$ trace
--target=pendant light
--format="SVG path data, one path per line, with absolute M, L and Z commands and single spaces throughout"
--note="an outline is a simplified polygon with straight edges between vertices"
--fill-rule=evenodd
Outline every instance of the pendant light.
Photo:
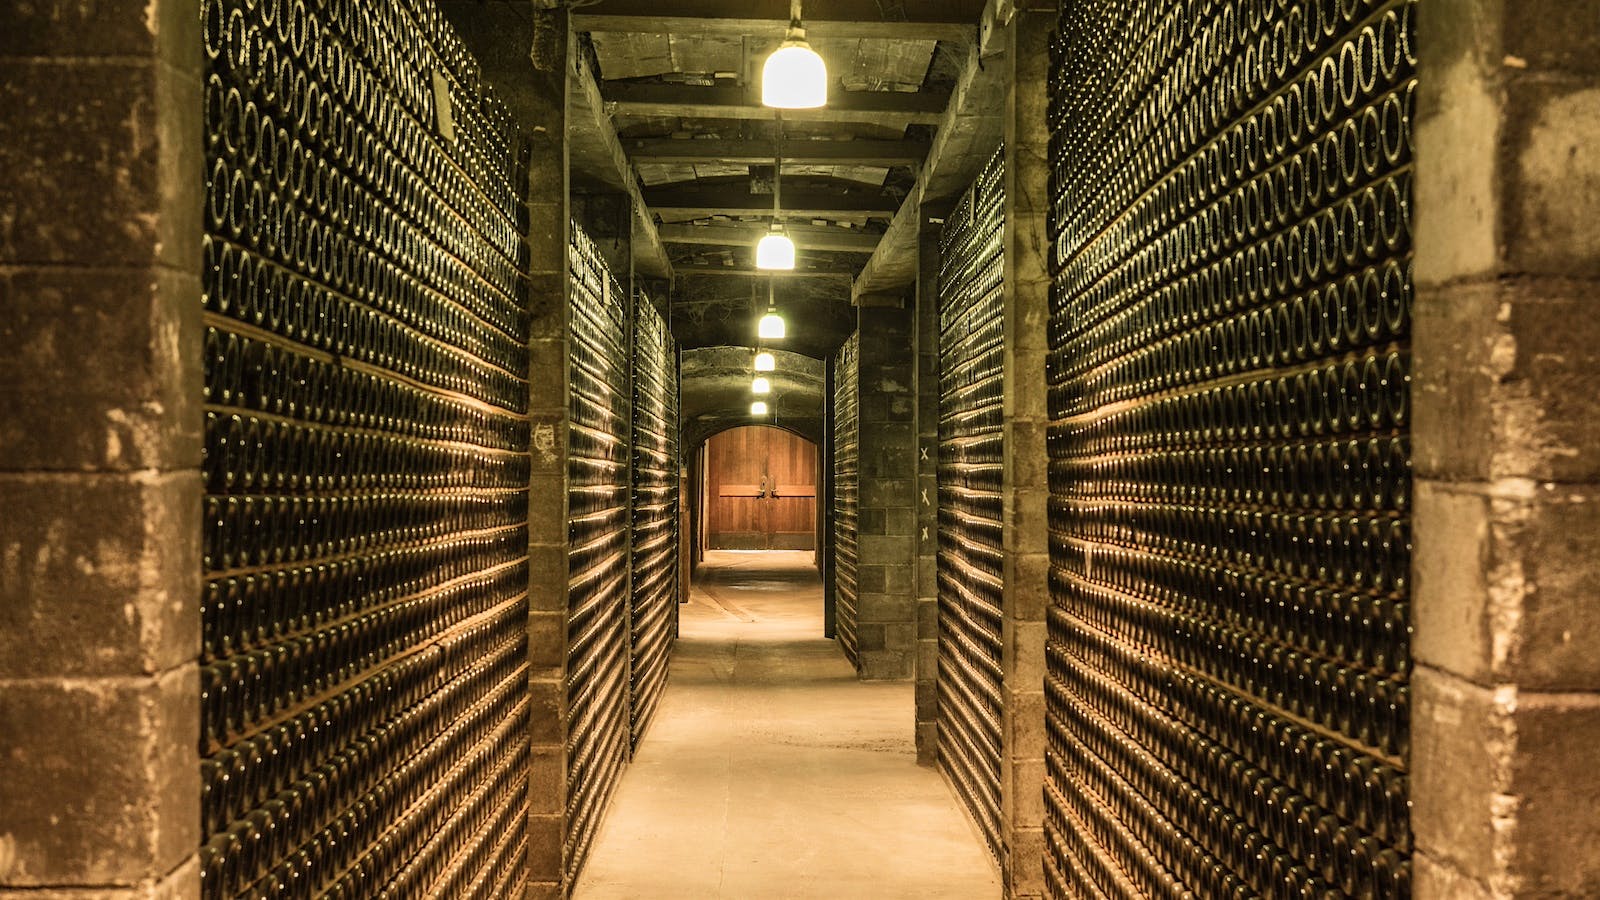
M 770 394 L 772 390 L 769 378 L 759 376 L 754 378 L 752 385 L 752 393 L 759 395 L 765 395 Z
M 786 336 L 786 322 L 777 312 L 770 310 L 760 321 L 758 328 L 758 336 L 763 340 L 783 340 Z
M 826 64 L 807 42 L 801 16 L 801 0 L 791 0 L 791 20 L 784 42 L 764 63 L 762 81 L 762 98 L 764 106 L 780 109 L 813 109 L 826 105 L 828 96 L 828 76 Z
M 761 238 L 756 249 L 756 264 L 759 269 L 777 271 L 792 271 L 796 266 L 797 251 L 793 241 L 784 233 L 782 224 L 774 222 L 769 233 Z
M 756 264 L 758 269 L 773 271 L 791 271 L 796 268 L 797 252 L 794 242 L 786 235 L 781 218 L 781 192 L 783 153 L 783 123 L 780 115 L 777 125 L 778 135 L 773 181 L 773 215 L 769 233 L 761 238 L 756 249 Z
M 775 356 L 771 352 L 765 351 L 757 352 L 754 362 L 754 370 L 757 372 L 775 372 L 776 366 Z
M 761 417 L 769 414 L 768 404 L 764 401 L 757 400 L 751 404 L 751 416 Z
M 775 297 L 773 285 L 769 284 L 769 308 L 758 324 L 758 338 L 762 340 L 783 340 L 786 336 L 786 323 L 782 316 L 775 310 Z

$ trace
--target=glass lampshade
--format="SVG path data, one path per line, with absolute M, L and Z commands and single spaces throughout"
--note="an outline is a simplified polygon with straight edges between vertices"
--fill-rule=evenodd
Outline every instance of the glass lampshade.
M 754 401 L 751 405 L 751 416 L 766 416 L 769 412 L 768 404 L 764 401 Z
M 758 372 L 774 372 L 776 367 L 776 362 L 775 357 L 772 353 L 765 351 L 757 352 L 754 363 L 754 369 Z
M 763 236 L 757 246 L 756 255 L 757 268 L 765 270 L 793 270 L 796 266 L 796 246 L 789 237 L 781 233 L 775 232 Z
M 828 76 L 825 61 L 805 42 L 803 30 L 795 29 L 778 49 L 768 57 L 763 69 L 762 86 L 763 104 L 768 107 L 784 109 L 807 109 L 823 107 L 828 101 Z
M 765 377 L 755 377 L 752 383 L 752 393 L 760 395 L 770 394 L 772 389 L 770 380 Z
M 769 311 L 760 321 L 758 327 L 758 337 L 763 340 L 780 340 L 786 338 L 786 322 L 777 312 Z

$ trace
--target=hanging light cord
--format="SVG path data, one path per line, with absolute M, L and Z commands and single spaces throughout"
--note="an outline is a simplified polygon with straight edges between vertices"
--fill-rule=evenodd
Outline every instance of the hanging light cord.
M 783 156 L 785 132 L 785 125 L 782 111 L 778 110 L 776 116 L 777 128 L 776 153 L 773 189 L 774 197 L 774 223 L 778 224 L 781 213 L 781 197 Z
M 776 139 L 776 153 L 773 184 L 774 206 L 772 229 L 781 229 L 781 197 L 783 156 L 785 127 L 782 109 L 776 111 L 777 132 Z M 775 288 L 776 276 L 768 278 L 769 286 L 769 314 L 775 312 Z M 800 0 L 793 0 L 793 7 L 797 12 Z

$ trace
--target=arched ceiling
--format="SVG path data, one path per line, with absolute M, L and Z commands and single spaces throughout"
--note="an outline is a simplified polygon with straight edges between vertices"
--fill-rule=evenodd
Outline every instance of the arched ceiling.
M 787 322 L 787 337 L 779 345 L 782 349 L 820 360 L 833 355 L 856 328 L 856 310 L 848 300 L 848 279 L 804 278 L 729 277 L 679 274 L 668 305 L 662 308 L 682 349 L 748 345 L 755 340 L 758 320 L 769 305 L 769 285 L 775 290 L 775 303 Z
M 787 428 L 820 443 L 823 429 L 825 368 L 823 361 L 784 350 L 773 351 L 777 359 L 777 372 L 766 374 L 774 387 L 771 396 L 758 398 L 752 394 L 754 347 L 723 346 L 685 350 L 682 355 L 680 413 L 685 451 L 691 449 L 712 434 L 738 425 L 769 424 Z M 750 404 L 756 399 L 766 399 L 773 413 L 760 421 L 750 416 Z

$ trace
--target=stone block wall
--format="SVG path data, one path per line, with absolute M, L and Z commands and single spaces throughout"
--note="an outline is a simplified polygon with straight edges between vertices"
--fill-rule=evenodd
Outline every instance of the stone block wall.
M 1600 433 L 1593 410 L 1600 395 L 1600 229 L 1600 2 L 1429 0 L 1417 120 L 1416 483 L 1414 801 L 1417 897 L 1429 898 L 1580 897 L 1600 891 L 1600 652 L 1600 565 Z
M 917 652 L 916 588 L 917 522 L 916 408 L 913 391 L 914 357 L 908 350 L 914 343 L 912 311 L 877 307 L 859 309 L 859 402 L 858 423 L 859 489 L 857 555 L 858 670 L 865 679 L 911 679 Z
M 198 889 L 199 808 L 200 447 L 201 46 L 197 2 L 116 2 L 87 5 L 57 1 L 10 6 L 0 47 L 0 93 L 7 124 L 0 137 L 0 715 L 0 895 L 123 898 L 195 895 Z
M 939 316 L 940 266 L 939 237 L 941 228 L 927 205 L 918 210 L 922 225 L 919 235 L 919 260 L 915 315 L 915 375 L 917 420 L 917 519 L 916 590 L 917 652 L 915 664 L 915 701 L 916 745 L 919 763 L 931 766 L 938 762 L 939 621 L 937 560 L 938 548 L 938 468 L 940 373 L 940 327 Z

